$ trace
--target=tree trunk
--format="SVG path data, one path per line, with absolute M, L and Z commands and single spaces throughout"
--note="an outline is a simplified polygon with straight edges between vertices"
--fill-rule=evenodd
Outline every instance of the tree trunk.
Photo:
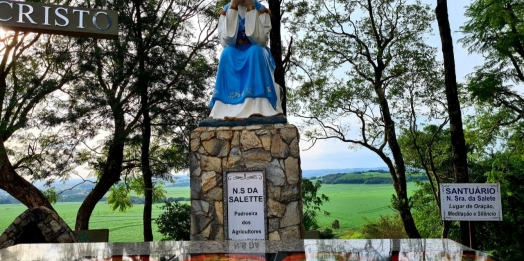
M 269 0 L 269 8 L 271 11 L 271 20 L 272 28 L 270 32 L 270 47 L 271 53 L 274 58 L 276 67 L 274 72 L 275 82 L 282 87 L 282 107 L 284 115 L 287 115 L 287 108 L 286 106 L 287 100 L 286 96 L 287 90 L 285 82 L 285 73 L 283 65 L 282 53 L 281 34 L 281 19 L 280 0 Z
M 140 92 L 141 106 L 141 111 L 143 119 L 142 126 L 141 162 L 142 176 L 144 180 L 144 196 L 145 198 L 143 214 L 143 236 L 145 242 L 153 241 L 152 222 L 153 185 L 152 184 L 152 172 L 150 167 L 149 156 L 151 133 L 151 118 L 149 113 L 148 92 L 148 83 L 145 68 L 145 55 L 142 33 L 141 6 L 142 4 L 141 0 L 135 0 L 136 14 L 136 31 L 137 51 L 139 59 L 139 69 L 138 73 L 137 86 Z
M 85 230 L 89 229 L 89 223 L 92 212 L 97 204 L 112 186 L 120 180 L 120 175 L 122 166 L 124 146 L 123 128 L 116 128 L 115 132 L 108 154 L 107 160 L 100 178 L 94 188 L 87 196 L 82 203 L 78 211 L 76 219 L 75 230 Z
M 29 208 L 32 208 L 42 206 L 46 207 L 54 211 L 54 209 L 50 203 L 41 191 L 32 184 L 22 177 L 17 174 L 15 170 L 11 164 L 7 155 L 6 149 L 3 142 L 0 142 L 0 189 L 4 190 L 23 204 Z
M 436 15 L 438 23 L 442 47 L 443 58 L 444 62 L 446 94 L 450 124 L 452 155 L 452 159 L 456 183 L 469 183 L 468 173 L 467 152 L 463 129 L 460 103 L 458 95 L 455 68 L 453 44 L 448 16 L 447 0 L 437 0 Z M 468 221 L 460 221 L 461 238 L 462 244 L 466 244 L 471 247 L 475 247 L 474 238 L 470 230 Z
M 142 128 L 142 150 L 141 155 L 142 173 L 144 181 L 144 196 L 145 198 L 143 214 L 143 224 L 144 242 L 153 241 L 152 222 L 152 213 L 153 195 L 152 172 L 150 167 L 149 156 L 150 143 L 151 131 L 151 121 L 149 113 L 149 110 L 145 109 L 143 113 L 144 120 Z M 147 99 L 147 88 L 146 90 L 146 99 Z M 145 102 L 147 105 L 147 100 Z
M 441 238 L 447 238 L 449 237 L 449 233 L 451 226 L 451 222 L 449 221 L 443 221 L 443 227 L 441 235 Z
M 138 80 L 141 93 L 141 104 L 143 117 L 142 128 L 141 160 L 142 174 L 144 181 L 144 196 L 145 198 L 143 214 L 143 226 L 144 242 L 153 241 L 152 222 L 153 187 L 152 180 L 152 173 L 149 160 L 150 143 L 151 135 L 151 120 L 148 107 L 148 94 L 147 81 L 143 80 L 145 76 L 143 71 L 141 71 L 141 76 L 142 80 Z M 139 66 L 144 71 L 144 64 L 142 59 Z
M 382 72 L 380 70 L 376 72 L 376 81 L 375 91 L 378 97 L 379 102 L 385 127 L 385 133 L 389 148 L 394 159 L 395 165 L 393 169 L 390 166 L 390 171 L 398 200 L 398 210 L 408 237 L 413 238 L 421 238 L 420 234 L 417 229 L 411 213 L 407 191 L 406 174 L 405 163 L 403 157 L 402 152 L 398 143 L 395 128 L 395 124 L 391 116 L 389 105 L 385 96 L 384 90 L 381 85 L 381 80 Z

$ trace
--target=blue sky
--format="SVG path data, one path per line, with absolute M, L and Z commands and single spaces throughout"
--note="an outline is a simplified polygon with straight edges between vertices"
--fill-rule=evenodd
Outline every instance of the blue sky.
M 330 140 L 320 140 L 310 149 L 306 151 L 301 151 L 301 164 L 302 170 L 325 169 L 357 168 L 366 167 L 381 167 L 385 165 L 380 158 L 370 151 L 366 149 L 349 149 L 347 144 L 337 140 L 334 139 Z M 458 30 L 466 21 L 464 14 L 466 5 L 469 5 L 470 1 L 466 0 L 448 0 L 448 9 L 450 24 L 453 35 L 456 67 L 457 79 L 459 82 L 463 80 L 465 76 L 473 71 L 475 66 L 481 65 L 483 61 L 482 57 L 476 54 L 468 54 L 468 51 L 461 44 L 456 42 L 463 36 Z M 433 24 L 433 35 L 428 38 L 428 44 L 438 48 L 438 58 L 441 59 L 442 53 L 441 53 L 439 33 L 436 19 Z M 422 3 L 431 4 L 433 11 L 436 5 L 436 0 L 422 0 Z M 311 146 L 303 140 L 300 144 L 301 150 Z M 300 120 L 295 118 L 289 118 L 289 123 L 297 125 Z

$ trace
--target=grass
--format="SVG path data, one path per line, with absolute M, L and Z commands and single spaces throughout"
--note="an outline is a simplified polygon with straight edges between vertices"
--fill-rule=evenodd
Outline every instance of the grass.
M 109 239 L 110 242 L 134 242 L 143 240 L 142 225 L 143 205 L 135 205 L 124 213 L 111 210 L 106 202 L 99 202 L 95 208 L 90 220 L 90 229 L 106 228 L 110 228 Z M 17 216 L 27 209 L 23 204 L 0 204 L 0 230 L 0 234 L 4 231 Z M 59 214 L 70 227 L 74 228 L 77 212 L 82 202 L 58 202 L 53 206 Z M 189 187 L 166 187 L 167 197 L 190 197 Z M 152 216 L 154 219 L 163 212 L 158 208 L 163 204 L 154 204 Z M 155 240 L 161 240 L 162 236 L 157 230 L 156 223 L 153 222 L 153 231 Z
M 188 187 L 166 187 L 163 189 L 165 189 L 167 193 L 166 197 L 175 197 L 173 198 L 182 197 L 189 198 L 190 196 L 190 188 Z
M 368 185 L 362 184 L 323 184 L 319 192 L 328 196 L 330 200 L 323 205 L 322 209 L 331 213 L 329 217 L 322 215 L 318 215 L 318 220 L 321 226 L 331 227 L 332 220 L 339 220 L 341 229 L 354 230 L 360 228 L 365 221 L 364 217 L 377 217 L 381 215 L 390 214 L 394 212 L 389 208 L 391 195 L 395 193 L 391 184 Z
M 139 241 L 143 240 L 142 231 L 142 217 L 143 205 L 135 205 L 125 213 L 121 213 L 117 211 L 110 211 L 109 205 L 101 202 L 95 208 L 90 220 L 90 229 L 105 228 L 110 228 L 109 239 L 110 242 L 122 242 Z M 0 216 L 0 232 L 9 226 L 11 222 L 27 208 L 21 204 L 1 204 L 0 212 L 4 213 Z M 54 205 L 56 210 L 59 214 L 70 227 L 74 229 L 76 214 L 81 203 L 79 202 L 59 202 Z M 161 234 L 156 232 L 157 228 L 155 223 L 153 223 L 154 236 L 156 240 L 161 240 Z M 155 205 L 153 208 L 153 217 L 157 217 L 161 212 Z M 159 206 L 162 204 L 155 204 Z
M 339 220 L 340 226 L 339 230 L 334 231 L 339 238 L 359 238 L 358 230 L 366 222 L 366 218 L 369 220 L 377 219 L 382 215 L 394 214 L 394 210 L 390 209 L 392 195 L 395 193 L 392 184 L 375 184 L 371 185 L 363 184 L 323 184 L 319 192 L 328 196 L 330 200 L 320 208 L 331 213 L 328 217 L 321 215 L 317 217 L 320 228 L 331 228 L 331 224 L 335 219 Z M 408 182 L 408 186 L 411 190 L 415 185 Z
M 395 213 L 389 208 L 391 197 L 394 192 L 393 186 L 389 184 L 366 185 L 362 184 L 323 184 L 319 192 L 328 196 L 331 200 L 323 205 L 322 209 L 332 213 L 328 218 L 319 214 L 318 219 L 320 227 L 330 228 L 333 220 L 338 219 L 340 223 L 340 229 L 334 232 L 340 238 L 359 238 L 358 229 L 365 223 L 365 219 L 376 219 L 380 216 Z M 124 213 L 110 210 L 109 205 L 101 201 L 94 210 L 90 222 L 90 229 L 105 228 L 110 228 L 109 242 L 134 242 L 143 240 L 142 229 L 142 217 L 143 205 L 135 205 Z M 0 204 L 0 233 L 17 217 L 27 208 L 20 204 Z M 55 209 L 70 227 L 74 228 L 76 214 L 81 202 L 59 202 L 54 205 Z M 190 197 L 189 187 L 166 187 L 167 197 Z M 158 208 L 163 204 L 154 204 L 153 209 L 153 219 L 163 212 Z M 157 231 L 156 225 L 153 221 L 154 240 L 161 240 L 162 236 Z M 408 183 L 409 190 L 414 189 L 414 184 Z

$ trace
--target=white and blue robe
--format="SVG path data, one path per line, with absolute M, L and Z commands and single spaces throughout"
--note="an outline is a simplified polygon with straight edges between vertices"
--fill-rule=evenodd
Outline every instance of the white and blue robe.
M 269 10 L 256 0 L 253 1 L 255 9 L 248 12 L 245 6 L 238 6 L 238 10 L 230 9 L 231 2 L 223 7 L 219 21 L 218 34 L 220 43 L 224 48 L 220 57 L 215 87 L 210 105 L 212 109 L 210 117 L 214 119 L 243 119 L 252 116 L 272 116 L 282 114 L 280 94 L 280 86 L 274 82 L 274 75 L 275 64 L 267 45 L 271 26 Z

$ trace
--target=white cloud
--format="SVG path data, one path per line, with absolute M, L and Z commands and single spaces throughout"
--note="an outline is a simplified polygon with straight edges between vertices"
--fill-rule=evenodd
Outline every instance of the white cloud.
M 334 139 L 329 140 L 320 140 L 312 147 L 308 150 L 303 151 L 311 145 L 305 141 L 301 141 L 300 145 L 301 153 L 301 166 L 303 170 L 320 169 L 329 169 L 352 168 L 373 167 L 386 166 L 377 155 L 366 149 L 349 149 L 348 144 Z
M 306 141 L 303 134 L 299 135 L 302 138 L 299 145 L 300 149 L 301 165 L 302 170 L 323 169 L 359 168 L 371 167 L 369 168 L 385 166 L 385 163 L 374 153 L 367 149 L 361 147 L 355 148 L 348 148 L 352 144 L 343 142 L 337 139 L 317 140 L 316 144 L 312 146 L 312 142 Z M 294 117 L 288 117 L 289 124 L 299 125 L 302 119 Z M 360 127 L 354 123 L 348 120 L 354 126 L 351 126 L 352 131 L 349 133 L 353 133 Z

